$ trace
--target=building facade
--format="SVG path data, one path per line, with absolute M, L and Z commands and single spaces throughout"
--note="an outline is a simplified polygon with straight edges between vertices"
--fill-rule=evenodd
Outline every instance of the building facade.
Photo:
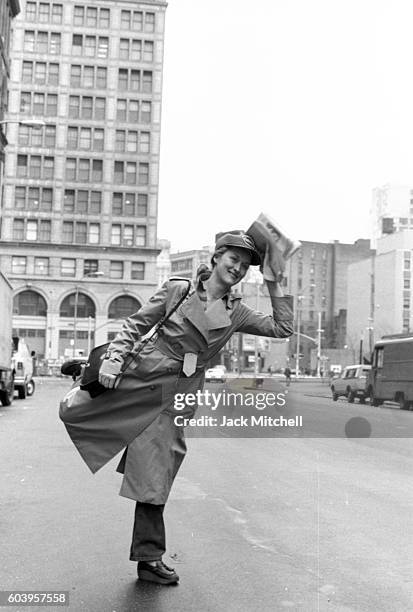
M 171 268 L 171 274 L 195 280 L 196 278 L 198 266 L 201 264 L 211 265 L 211 258 L 214 251 L 212 247 L 205 246 L 201 249 L 174 253 L 170 254 Z
M 302 241 L 302 246 L 287 263 L 284 291 L 294 296 L 295 306 L 295 330 L 301 329 L 298 345 L 296 332 L 289 342 L 291 363 L 295 364 L 297 350 L 300 355 L 300 365 L 302 370 L 311 369 L 311 350 L 315 348 L 320 333 L 322 348 L 338 349 L 344 347 L 346 340 L 347 288 L 347 269 L 351 263 L 365 259 L 372 254 L 369 240 L 361 239 L 352 244 L 345 244 L 337 241 L 326 243 Z M 318 331 L 319 314 L 322 332 Z
M 8 82 L 10 75 L 10 61 L 9 52 L 12 20 L 17 16 L 20 11 L 20 5 L 18 0 L 0 0 L 0 195 L 2 190 L 2 183 L 3 177 L 5 148 L 7 145 L 6 131 L 4 123 L 8 100 Z
M 413 330 L 412 272 L 413 266 L 413 229 L 393 233 L 378 239 L 377 244 L 377 250 L 375 256 L 349 266 L 348 275 L 348 312 L 347 343 L 353 345 L 362 340 L 364 345 L 364 353 L 371 353 L 374 342 L 387 335 L 410 334 Z
M 24 337 L 39 356 L 54 359 L 67 356 L 76 349 L 84 354 L 93 343 L 100 344 L 112 339 L 122 319 L 138 309 L 157 287 L 157 214 L 163 55 L 166 2 L 161 0 L 129 1 L 23 1 L 21 14 L 14 22 L 8 117 L 9 121 L 42 120 L 45 125 L 39 130 L 17 122 L 9 125 L 2 208 L 2 223 L 0 241 L 0 263 L 15 288 L 14 317 L 15 333 Z

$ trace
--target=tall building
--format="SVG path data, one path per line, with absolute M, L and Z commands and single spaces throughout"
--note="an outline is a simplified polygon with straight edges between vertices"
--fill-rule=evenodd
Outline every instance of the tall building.
M 299 343 L 299 352 L 302 357 L 302 369 L 309 368 L 311 351 L 315 346 L 315 342 L 309 339 L 317 340 L 319 312 L 321 316 L 322 348 L 342 348 L 346 340 L 347 286 L 347 269 L 351 263 L 365 259 L 374 252 L 370 249 L 370 240 L 359 239 L 353 244 L 346 244 L 336 241 L 328 243 L 301 241 L 302 246 L 287 263 L 285 274 L 286 282 L 285 292 L 294 296 L 295 306 L 295 329 L 300 328 L 301 335 Z M 291 356 L 295 357 L 297 350 L 297 336 L 295 335 L 289 342 Z
M 413 299 L 412 295 L 413 283 L 412 273 L 413 267 L 413 230 L 405 230 L 377 239 L 377 250 L 375 256 L 349 266 L 348 275 L 348 318 L 347 341 L 349 345 L 356 343 L 363 337 L 366 351 L 370 352 L 374 342 L 387 335 L 402 334 L 411 334 L 413 330 Z
M 385 235 L 400 231 L 406 229 L 413 229 L 413 190 L 412 186 L 389 184 L 375 188 L 372 195 L 372 203 L 370 213 L 370 218 L 372 242 L 372 246 L 375 247 L 379 238 Z
M 4 162 L 5 148 L 7 144 L 7 139 L 5 133 L 5 113 L 7 109 L 8 93 L 8 81 L 10 74 L 10 61 L 9 54 L 11 26 L 12 20 L 17 16 L 20 11 L 20 5 L 18 0 L 0 0 L 0 195 L 2 190 L 3 164 Z
M 24 337 L 40 357 L 59 358 L 77 350 L 85 353 L 93 342 L 100 344 L 112 339 L 122 319 L 138 309 L 157 287 L 157 211 L 164 30 L 166 4 L 163 0 L 119 1 L 100 0 L 32 1 L 22 0 L 22 14 L 14 22 L 11 56 L 12 60 L 8 119 L 21 122 L 30 118 L 44 121 L 44 127 L 38 130 L 17 122 L 9 125 L 0 243 L 0 264 L 15 288 L 14 325 L 17 334 Z

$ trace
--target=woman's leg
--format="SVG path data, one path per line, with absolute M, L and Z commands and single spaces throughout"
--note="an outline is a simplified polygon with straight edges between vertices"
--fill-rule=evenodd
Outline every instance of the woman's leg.
M 138 501 L 135 508 L 135 516 L 130 556 L 130 561 L 151 561 L 160 560 L 165 552 L 166 548 L 165 541 L 165 530 L 163 517 L 164 505 L 156 505 L 147 503 L 143 503 Z

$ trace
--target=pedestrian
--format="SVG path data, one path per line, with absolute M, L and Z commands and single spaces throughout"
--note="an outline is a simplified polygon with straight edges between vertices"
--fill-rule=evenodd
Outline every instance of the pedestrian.
M 174 479 L 185 455 L 186 449 L 183 427 L 175 425 L 174 394 L 183 391 L 193 393 L 203 388 L 205 370 L 208 363 L 237 331 L 269 337 L 289 337 L 293 331 L 292 297 L 283 295 L 279 282 L 267 282 L 274 316 L 256 311 L 241 302 L 241 296 L 231 293 L 231 288 L 242 280 L 250 265 L 260 265 L 262 259 L 249 235 L 229 232 L 217 240 L 211 261 L 212 271 L 203 266 L 185 301 L 168 319 L 154 338 L 138 355 L 136 367 L 127 369 L 116 386 L 125 356 L 171 307 L 182 289 L 182 281 L 168 280 L 138 312 L 126 319 L 121 330 L 110 345 L 100 368 L 99 382 L 110 390 L 100 396 L 108 415 L 112 409 L 110 402 L 116 402 L 116 394 L 128 390 L 134 422 L 133 431 L 138 433 L 128 444 L 118 468 L 124 474 L 120 494 L 136 501 L 130 560 L 137 562 L 138 579 L 164 584 L 173 584 L 179 580 L 177 573 L 162 561 L 166 549 L 164 519 L 164 508 Z M 72 420 L 75 442 L 85 460 L 96 461 L 96 470 L 114 454 L 115 446 L 108 451 L 101 425 L 94 425 L 94 430 L 100 433 L 102 440 L 96 437 L 91 441 L 79 428 L 79 422 L 82 418 L 81 411 Z M 196 409 L 188 406 L 180 415 L 192 417 Z M 122 416 L 113 411 L 113 427 L 117 427 Z
M 291 371 L 289 367 L 287 366 L 284 370 L 284 374 L 286 378 L 286 386 L 289 386 L 291 382 Z

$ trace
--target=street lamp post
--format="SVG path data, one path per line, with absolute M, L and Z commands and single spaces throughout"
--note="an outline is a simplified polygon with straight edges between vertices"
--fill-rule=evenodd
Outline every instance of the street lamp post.
M 300 353 L 300 338 L 301 316 L 301 302 L 304 296 L 300 295 L 298 296 L 297 297 L 297 329 L 296 336 L 297 334 L 296 347 L 296 376 L 298 377 L 299 373 L 299 369 L 300 359 L 299 355 Z
M 79 289 L 79 285 L 76 283 L 75 290 L 74 315 L 73 322 L 74 337 L 73 344 L 73 358 L 77 357 L 76 356 L 76 351 L 77 329 L 78 307 Z M 105 275 L 103 272 L 96 271 L 94 272 L 90 272 L 83 275 L 80 280 L 90 277 L 96 277 Z M 89 328 L 88 329 L 88 350 L 90 353 L 89 346 L 90 342 L 89 337 L 90 337 Z M 90 328 L 90 321 L 89 326 Z

